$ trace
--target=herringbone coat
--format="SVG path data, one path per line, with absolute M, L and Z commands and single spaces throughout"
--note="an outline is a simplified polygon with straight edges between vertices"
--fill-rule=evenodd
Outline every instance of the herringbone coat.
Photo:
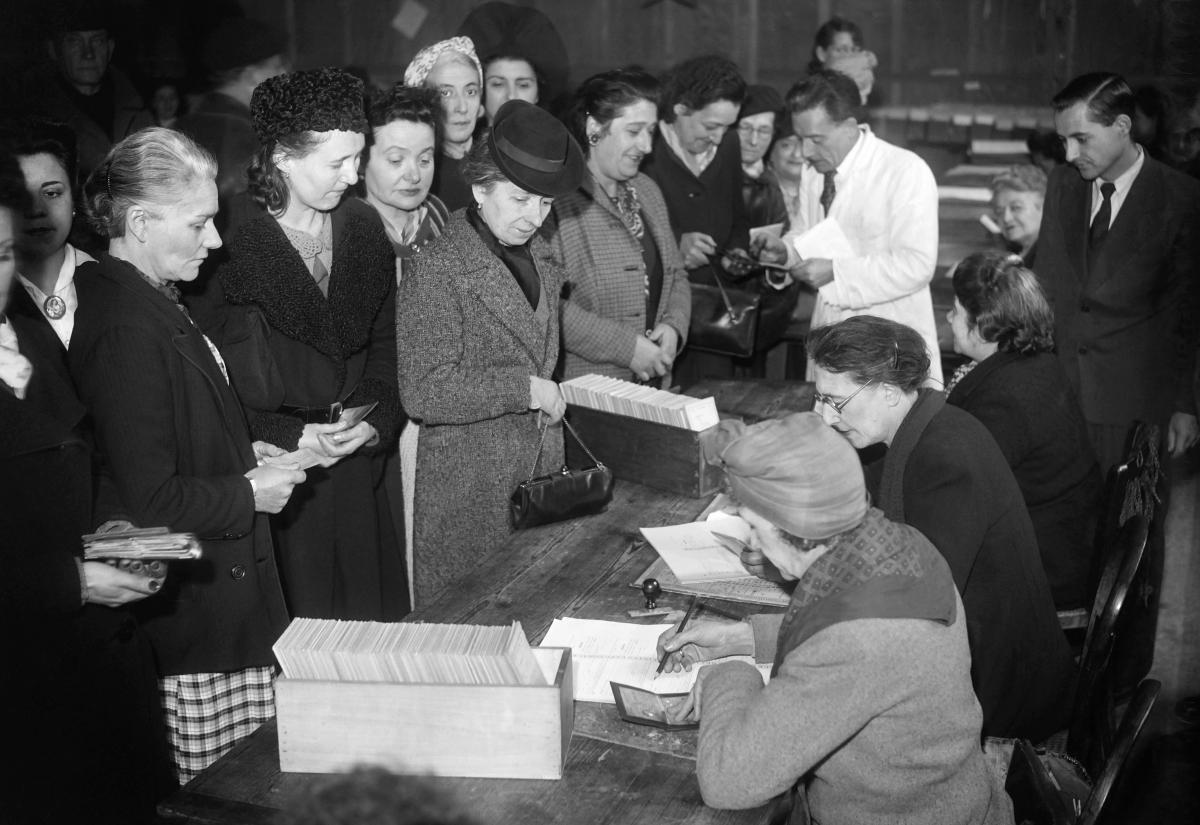
M 529 241 L 542 286 L 537 310 L 532 309 L 512 274 L 490 251 L 460 210 L 452 215 L 443 235 L 418 254 L 400 286 L 397 308 L 397 337 L 400 392 L 405 411 L 421 425 L 417 460 L 413 559 L 415 608 L 428 604 L 448 585 L 471 570 L 476 561 L 501 544 L 511 532 L 508 501 L 517 484 L 528 478 L 540 444 L 539 413 L 530 409 L 530 375 L 550 379 L 559 353 L 559 298 L 565 273 L 541 234 Z M 562 466 L 562 429 L 553 426 L 547 434 L 539 473 L 544 474 Z

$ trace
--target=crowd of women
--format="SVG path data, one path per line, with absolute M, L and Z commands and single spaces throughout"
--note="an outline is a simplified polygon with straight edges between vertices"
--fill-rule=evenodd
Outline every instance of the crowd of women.
M 0 458 L 6 543 L 4 605 L 23 678 L 6 681 L 5 711 L 19 710 L 31 746 L 14 781 L 17 822 L 63 808 L 48 821 L 141 822 L 175 781 L 188 781 L 273 713 L 271 645 L 291 616 L 391 621 L 432 602 L 511 532 L 507 497 L 535 464 L 561 465 L 564 403 L 556 382 L 591 372 L 670 387 L 680 382 L 691 311 L 691 285 L 750 272 L 749 227 L 793 222 L 802 151 L 777 90 L 746 84 L 728 59 L 695 57 L 657 79 L 636 67 L 606 71 L 583 81 L 557 118 L 536 103 L 552 96 L 533 56 L 459 36 L 421 49 L 395 87 L 375 91 L 339 68 L 279 73 L 256 86 L 249 109 L 258 147 L 217 234 L 218 169 L 211 153 L 180 132 L 156 126 L 125 137 L 77 189 L 73 134 L 58 123 L 28 118 L 6 125 L 0 164 Z M 806 802 L 823 822 L 884 821 L 901 809 L 912 821 L 999 822 L 1007 815 L 982 764 L 980 733 L 1042 737 L 1061 727 L 1071 663 L 1053 608 L 1084 603 L 1099 474 L 1078 411 L 1053 356 L 1049 306 L 1020 256 L 982 252 L 955 270 L 954 347 L 970 360 L 945 394 L 926 388 L 932 357 L 915 331 L 866 316 L 814 331 L 809 342 L 820 412 L 749 431 L 727 428 L 712 457 L 725 465 L 762 566 L 800 582 L 783 626 L 748 626 L 735 639 L 701 626 L 663 644 L 680 667 L 718 652 L 777 653 L 770 695 L 743 670 L 706 678 L 699 776 L 707 800 L 751 806 L 819 777 Z M 80 557 L 80 535 L 132 526 L 195 532 L 204 557 L 174 564 L 162 582 Z M 997 212 L 1006 239 L 1026 258 L 1033 253 L 1037 221 L 1029 197 L 1046 179 L 1020 169 L 997 181 Z M 838 20 L 820 30 L 813 60 L 851 73 L 866 99 L 874 62 L 853 25 Z M 106 242 L 92 256 L 68 242 L 77 211 Z M 853 449 L 890 448 L 863 473 Z M 857 657 L 812 678 L 841 649 Z M 55 794 L 64 774 L 78 793 Z

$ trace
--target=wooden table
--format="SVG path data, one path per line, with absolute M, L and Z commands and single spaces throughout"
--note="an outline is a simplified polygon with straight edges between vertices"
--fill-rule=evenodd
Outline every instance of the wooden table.
M 410 620 L 504 625 L 518 619 L 531 639 L 541 639 L 553 619 L 562 616 L 629 620 L 624 611 L 643 606 L 641 592 L 629 586 L 657 557 L 641 540 L 638 527 L 680 523 L 697 517 L 708 502 L 618 481 L 611 506 L 602 514 L 520 532 L 484 560 L 470 577 L 459 582 L 445 598 L 411 615 Z M 450 789 L 484 823 L 638 824 L 666 822 L 693 825 L 762 822 L 764 811 L 719 811 L 703 806 L 694 776 L 696 732 L 668 733 L 619 721 L 613 706 L 576 702 L 575 728 L 562 781 L 440 778 L 434 781 Z M 282 774 L 279 769 L 276 730 L 273 722 L 260 729 L 159 807 L 170 821 L 230 825 L 265 825 L 314 777 L 308 774 Z M 686 597 L 663 594 L 661 606 L 682 607 Z M 757 609 L 750 605 L 722 605 L 738 615 Z

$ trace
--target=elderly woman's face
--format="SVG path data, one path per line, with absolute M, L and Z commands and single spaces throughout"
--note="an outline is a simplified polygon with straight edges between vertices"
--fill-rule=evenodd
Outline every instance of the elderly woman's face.
M 822 555 L 827 548 L 822 545 L 807 551 L 800 550 L 787 540 L 776 525 L 746 505 L 739 505 L 736 512 L 750 525 L 750 535 L 748 543 L 751 549 L 762 553 L 780 572 L 785 579 L 794 580 L 801 578 L 814 561 Z
M 1037 192 L 1000 189 L 993 198 L 993 211 L 1005 239 L 1025 250 L 1037 240 L 1043 211 L 1043 196 Z
M 154 205 L 144 208 L 148 216 L 144 234 L 149 270 L 146 274 L 159 281 L 192 281 L 197 277 L 200 268 L 210 251 L 221 246 L 221 240 L 213 222 L 218 209 L 217 186 L 212 178 L 192 183 L 167 206 Z
M 976 330 L 970 323 L 968 313 L 956 296 L 953 306 L 946 314 L 946 318 L 950 325 L 953 338 L 953 348 L 955 352 L 975 359 L 975 344 L 978 337 Z
M 531 64 L 525 60 L 501 58 L 491 61 L 485 70 L 485 109 L 488 122 L 492 121 L 501 105 L 511 99 L 518 99 L 537 104 L 539 97 L 539 91 L 536 73 Z
M 374 139 L 364 173 L 365 185 L 369 199 L 406 212 L 413 212 L 426 200 L 433 178 L 435 159 L 435 138 L 433 128 L 426 124 L 407 120 L 395 120 L 374 129 Z
M 357 132 L 336 130 L 321 133 L 321 142 L 304 156 L 281 155 L 276 162 L 286 179 L 290 197 L 306 208 L 324 212 L 332 210 L 338 205 L 347 189 L 357 182 L 360 159 L 365 143 L 365 137 Z
M 25 216 L 17 242 L 17 252 L 23 263 L 41 261 L 62 249 L 67 242 L 71 228 L 74 203 L 67 173 L 57 158 L 48 153 L 19 156 L 19 163 L 31 201 L 31 208 Z
M 553 199 L 528 192 L 506 180 L 497 182 L 489 187 L 474 185 L 472 189 L 483 220 L 499 241 L 508 246 L 519 246 L 527 242 L 539 228 L 551 209 Z
M 752 166 L 762 159 L 770 145 L 774 130 L 775 112 L 760 112 L 760 113 L 741 118 L 738 124 L 738 131 L 741 153 L 741 161 L 744 166 Z
M 589 118 L 589 134 L 597 134 L 599 138 L 595 145 L 589 145 L 589 161 L 594 170 L 604 177 L 616 181 L 629 180 L 637 174 L 643 158 L 651 152 L 654 132 L 657 125 L 657 106 L 648 100 L 639 100 L 620 110 L 605 130 Z
M 462 59 L 447 53 L 442 55 L 426 77 L 425 85 L 438 91 L 444 119 L 445 140 L 451 143 L 462 144 L 470 141 L 480 114 L 481 104 L 480 78 L 474 67 L 466 64 Z
M 886 408 L 887 402 L 883 387 L 877 383 L 866 385 L 858 383 L 849 373 L 834 373 L 814 365 L 814 379 L 816 392 L 842 407 L 840 412 L 829 402 L 819 402 L 816 407 L 823 420 L 844 437 L 857 449 L 862 449 L 876 443 L 885 442 L 891 437 Z

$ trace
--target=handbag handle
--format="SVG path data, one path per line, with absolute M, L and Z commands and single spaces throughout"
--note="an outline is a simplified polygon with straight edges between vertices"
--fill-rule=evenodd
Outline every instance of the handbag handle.
M 539 409 L 539 428 L 541 431 L 541 436 L 537 453 L 527 481 L 532 480 L 535 476 L 543 450 L 545 438 L 549 428 L 549 423 L 541 427 L 541 421 L 544 414 Z M 605 466 L 594 455 L 580 437 L 575 429 L 565 416 L 562 420 L 566 427 L 577 442 L 584 450 L 595 466 L 601 467 Z

